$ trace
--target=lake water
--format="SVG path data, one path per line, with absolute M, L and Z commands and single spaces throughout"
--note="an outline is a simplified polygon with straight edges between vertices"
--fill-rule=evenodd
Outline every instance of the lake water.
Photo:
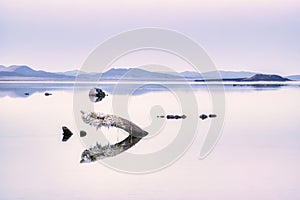
M 98 199 L 115 200 L 125 199 L 244 199 L 300 199 L 300 133 L 300 108 L 299 104 L 300 88 L 297 84 L 287 86 L 259 87 L 225 85 L 225 115 L 210 119 L 202 120 L 197 117 L 197 136 L 183 156 L 170 165 L 158 171 L 139 175 L 117 171 L 98 162 L 85 164 L 79 164 L 82 151 L 87 148 L 78 134 L 80 130 L 76 120 L 73 104 L 73 83 L 19 83 L 0 83 L 1 132 L 0 137 L 0 199 Z M 114 98 L 127 99 L 126 106 L 130 120 L 149 132 L 149 136 L 127 151 L 133 154 L 146 154 L 164 149 L 175 137 L 184 120 L 194 120 L 189 115 L 183 120 L 171 120 L 156 118 L 162 114 L 184 114 L 184 105 L 175 95 L 187 95 L 192 92 L 198 105 L 187 105 L 200 115 L 214 113 L 213 105 L 211 99 L 213 93 L 220 93 L 218 85 L 210 93 L 204 84 L 193 85 L 190 92 L 179 84 L 161 86 L 154 84 L 149 84 L 134 90 L 126 90 L 131 85 L 126 85 L 116 92 L 113 84 L 106 83 L 98 86 L 109 94 L 102 101 L 95 104 L 95 111 L 106 113 L 123 114 L 115 110 Z M 225 117 L 221 137 L 212 152 L 204 159 L 199 159 L 201 148 L 213 121 Z M 102 130 L 109 141 L 118 141 L 127 134 L 112 127 Z M 67 142 L 62 143 L 62 126 L 67 126 L 74 134 Z M 82 84 L 79 91 L 84 95 L 88 94 L 91 84 Z M 154 123 L 159 124 L 160 129 L 153 133 L 156 127 L 150 125 Z M 86 130 L 97 133 L 95 129 L 87 126 Z M 52 92 L 52 96 L 45 96 L 44 92 Z M 25 96 L 24 92 L 29 92 L 30 96 Z

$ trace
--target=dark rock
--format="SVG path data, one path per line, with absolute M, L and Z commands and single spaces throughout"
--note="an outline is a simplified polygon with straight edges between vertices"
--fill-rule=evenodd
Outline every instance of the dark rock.
M 48 96 L 52 95 L 52 93 L 49 93 L 47 92 L 43 95 Z
M 80 137 L 85 137 L 87 134 L 85 131 L 81 130 L 80 133 Z
M 90 90 L 89 95 L 90 100 L 95 103 L 102 101 L 102 99 L 106 98 L 104 97 L 109 95 L 105 94 L 101 89 L 97 88 L 94 88 Z
M 199 116 L 200 119 L 205 120 L 207 117 L 208 119 L 208 116 L 204 114 L 203 114 Z
M 160 118 L 165 118 L 165 116 L 161 115 Z
M 66 127 L 64 125 L 62 128 L 63 132 L 62 135 L 63 133 L 63 137 L 62 141 L 65 142 L 74 134 Z
M 181 115 L 183 116 L 177 115 L 167 115 L 166 118 L 169 119 L 185 119 L 186 117 L 186 115 Z
M 172 115 L 167 115 L 167 117 L 165 118 L 170 119 L 174 119 L 176 117 Z
M 209 118 L 214 118 L 218 116 L 215 114 L 209 114 Z
M 31 95 L 28 93 L 24 93 L 24 95 L 29 96 L 27 95 Z

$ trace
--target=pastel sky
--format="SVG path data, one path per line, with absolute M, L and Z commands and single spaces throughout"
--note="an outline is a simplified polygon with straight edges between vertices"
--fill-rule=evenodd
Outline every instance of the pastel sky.
M 172 0 L 124 0 L 96 1 L 63 0 L 57 1 L 53 0 L 35 1 L 1 0 L 0 5 L 0 65 L 25 64 L 37 69 L 52 71 L 64 71 L 79 68 L 87 57 L 97 46 L 110 37 L 124 31 L 142 27 L 160 27 L 177 31 L 191 38 L 204 48 L 219 69 L 226 70 L 243 70 L 285 74 L 300 74 L 300 0 L 253 0 L 249 1 L 239 0 L 214 0 L 196 1 L 186 0 L 182 1 Z

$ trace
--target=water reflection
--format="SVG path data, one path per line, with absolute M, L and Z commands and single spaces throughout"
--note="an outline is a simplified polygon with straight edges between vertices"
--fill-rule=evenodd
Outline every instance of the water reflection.
M 3 97 L 7 96 L 15 98 L 26 98 L 36 93 L 47 93 L 50 91 L 55 91 L 72 90 L 73 86 L 73 83 L 42 83 L 38 82 L 40 83 L 0 83 L 0 98 Z
M 128 94 L 133 96 L 138 95 L 146 94 L 152 92 L 163 92 L 173 90 L 184 90 L 191 87 L 195 90 L 203 89 L 206 90 L 207 88 L 205 83 L 200 83 L 196 84 L 192 83 L 182 83 L 176 84 L 172 83 L 141 83 L 137 82 L 135 83 L 100 83 L 96 84 L 88 83 L 80 83 L 76 86 L 83 90 L 90 89 L 96 87 L 100 88 L 106 92 L 110 94 Z M 0 85 L 0 98 L 7 96 L 15 98 L 25 98 L 30 96 L 35 93 L 45 93 L 51 91 L 56 91 L 73 90 L 74 83 L 68 82 L 55 83 L 41 82 L 33 82 L 25 83 L 11 82 L 13 83 L 6 82 L 2 82 Z M 290 84 L 264 83 L 242 84 L 244 83 L 224 83 L 224 85 L 218 83 L 214 83 L 212 88 L 216 90 L 219 88 L 224 86 L 226 91 L 241 90 L 266 90 L 264 89 L 272 90 L 276 90 L 281 89 L 287 87 L 298 87 L 296 83 Z M 95 101 L 97 101 L 100 99 L 96 98 Z
M 210 120 L 199 121 L 199 134 L 186 154 L 172 166 L 156 173 L 139 176 L 133 176 L 116 172 L 100 164 L 86 165 L 79 165 L 80 154 L 87 148 L 79 142 L 87 137 L 80 138 L 79 131 L 73 120 L 72 103 L 73 97 L 72 90 L 73 84 L 52 85 L 36 84 L 0 84 L 0 91 L 1 95 L 14 92 L 23 96 L 23 90 L 33 89 L 29 92 L 52 92 L 53 96 L 46 98 L 44 94 L 32 95 L 28 98 L 0 98 L 1 111 L 0 170 L 1 184 L 0 195 L 2 199 L 96 199 L 100 197 L 107 199 L 182 199 L 186 198 L 215 200 L 232 199 L 233 194 L 236 199 L 295 199 L 299 199 L 300 195 L 299 187 L 300 183 L 298 176 L 300 163 L 299 128 L 300 109 L 299 105 L 300 91 L 298 86 L 285 86 L 273 89 L 266 88 L 261 90 L 251 87 L 240 87 L 226 86 L 226 119 L 221 140 L 208 158 L 200 161 L 198 157 L 203 138 L 210 126 Z M 131 119 L 144 129 L 154 120 L 164 123 L 162 132 L 141 141 L 128 151 L 138 154 L 158 151 L 167 145 L 173 139 L 184 120 L 162 120 L 156 118 L 158 112 L 151 114 L 151 108 L 155 105 L 160 105 L 165 111 L 158 114 L 177 113 L 182 113 L 175 100 L 165 88 L 154 85 L 144 86 L 144 95 L 133 94 L 128 108 Z M 205 86 L 195 85 L 195 94 L 198 99 L 199 113 L 211 113 L 210 97 L 205 90 Z M 96 110 L 107 113 L 111 113 L 111 101 L 114 96 L 110 95 L 99 104 L 95 104 Z M 61 144 L 61 128 L 63 124 L 75 133 L 67 143 Z M 117 134 L 126 137 L 123 133 L 113 129 L 107 130 L 102 130 L 109 140 L 116 141 Z M 107 84 L 100 84 L 99 88 L 112 94 L 113 89 Z M 98 135 L 92 133 L 92 127 L 87 126 L 88 135 L 98 140 Z M 83 85 L 83 89 L 87 91 L 95 86 L 91 85 Z

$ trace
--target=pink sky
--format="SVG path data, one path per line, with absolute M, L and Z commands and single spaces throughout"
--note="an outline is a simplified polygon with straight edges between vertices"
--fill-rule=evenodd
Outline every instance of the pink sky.
M 127 30 L 143 27 L 160 27 L 177 31 L 191 38 L 204 48 L 220 70 L 243 70 L 287 74 L 300 74 L 300 37 L 300 1 L 283 0 L 267 1 L 240 1 L 236 0 L 226 1 L 217 0 L 211 1 L 131 1 L 127 0 L 106 2 L 92 1 L 73 1 L 65 0 L 57 2 L 48 0 L 40 2 L 31 0 L 32 1 L 2 0 L 0 6 L 0 25 L 1 29 L 0 42 L 0 65 L 25 64 L 40 69 L 51 71 L 64 71 L 79 68 L 90 53 L 100 44 L 111 36 Z

